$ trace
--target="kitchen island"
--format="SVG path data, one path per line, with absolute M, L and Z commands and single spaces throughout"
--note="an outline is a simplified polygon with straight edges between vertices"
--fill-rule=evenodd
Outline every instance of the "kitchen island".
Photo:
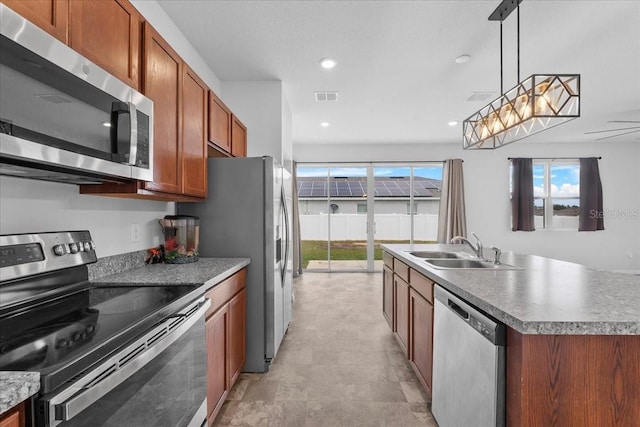
M 420 354 L 412 337 L 420 325 L 412 323 L 415 319 L 432 322 L 433 305 L 421 304 L 431 310 L 431 317 L 413 315 L 415 310 L 414 283 L 419 278 L 417 290 L 424 289 L 424 279 L 436 283 L 503 323 L 507 326 L 507 425 L 527 426 L 554 425 L 579 425 L 583 426 L 636 425 L 640 415 L 640 277 L 594 270 L 582 265 L 535 256 L 503 252 L 501 262 L 517 267 L 513 269 L 440 269 L 409 253 L 417 251 L 442 251 L 471 253 L 463 245 L 382 245 L 385 252 L 385 314 L 393 313 L 394 319 L 390 323 L 406 347 L 408 358 Z M 426 385 L 429 390 L 431 355 L 411 361 L 414 368 L 421 365 Z M 393 296 L 389 298 L 389 277 L 393 278 Z M 432 288 L 422 293 L 427 301 Z

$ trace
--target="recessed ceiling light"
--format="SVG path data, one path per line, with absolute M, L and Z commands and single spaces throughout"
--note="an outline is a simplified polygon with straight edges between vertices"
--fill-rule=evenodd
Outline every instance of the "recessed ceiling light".
M 111 127 L 111 122 L 107 121 L 103 121 L 105 122 L 102 122 L 102 125 L 105 127 Z
M 471 56 L 467 54 L 463 54 L 463 55 L 458 56 L 455 60 L 456 63 L 461 64 L 468 62 L 471 58 Z
M 449 126 L 453 127 L 457 125 L 458 123 L 458 121 L 449 121 L 448 124 Z
M 337 65 L 337 61 L 335 59 L 327 57 L 325 57 L 320 59 L 320 64 L 323 68 L 327 69 L 331 69 L 335 67 Z
M 325 127 L 325 128 L 330 126 L 330 123 L 326 122 L 321 122 L 320 125 L 321 127 Z

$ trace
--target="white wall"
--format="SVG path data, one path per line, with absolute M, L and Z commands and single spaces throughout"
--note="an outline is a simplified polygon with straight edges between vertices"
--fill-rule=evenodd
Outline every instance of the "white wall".
M 1 197 L 0 210 L 0 234 L 11 234 L 31 232 L 81 230 L 89 230 L 96 244 L 98 257 L 102 257 L 150 248 L 158 245 L 164 240 L 157 220 L 176 211 L 173 203 L 159 202 L 84 195 L 80 195 L 76 185 L 54 183 L 0 176 L 0 193 Z M 131 223 L 140 224 L 140 242 L 131 242 Z
M 222 83 L 222 94 L 224 102 L 239 118 L 247 127 L 247 157 L 270 156 L 277 160 L 291 171 L 293 144 L 291 137 L 291 112 L 282 88 L 282 81 L 226 81 Z
M 545 256 L 581 263 L 598 268 L 621 270 L 640 270 L 640 264 L 640 157 L 640 145 L 636 142 L 614 142 L 582 144 L 557 144 L 520 141 L 496 150 L 478 151 L 463 151 L 460 145 L 439 144 L 409 145 L 393 144 L 320 146 L 301 144 L 295 146 L 294 156 L 296 161 L 309 162 L 352 161 L 438 161 L 450 158 L 464 158 L 465 191 L 468 230 L 478 233 L 486 247 L 496 245 L 506 250 Z M 612 217 L 605 219 L 605 230 L 596 232 L 558 231 L 512 232 L 510 228 L 509 180 L 508 157 L 583 157 L 602 156 L 600 170 L 603 187 L 605 212 Z M 623 217 L 628 212 L 633 218 Z

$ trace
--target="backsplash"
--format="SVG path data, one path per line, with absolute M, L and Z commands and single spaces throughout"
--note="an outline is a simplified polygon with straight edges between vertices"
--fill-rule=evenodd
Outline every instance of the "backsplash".
M 137 251 L 121 254 L 100 258 L 95 264 L 88 265 L 89 280 L 93 280 L 105 276 L 125 271 L 142 266 L 144 262 L 147 250 L 140 250 Z

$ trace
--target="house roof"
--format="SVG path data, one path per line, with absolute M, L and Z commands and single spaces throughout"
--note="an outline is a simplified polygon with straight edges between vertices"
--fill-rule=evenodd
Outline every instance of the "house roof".
M 367 178 L 363 177 L 331 177 L 327 183 L 327 177 L 299 177 L 297 180 L 298 198 L 328 198 L 328 191 L 331 198 L 357 198 L 366 196 Z M 375 177 L 374 197 L 387 197 L 408 198 L 410 194 L 410 177 Z M 441 180 L 419 177 L 414 177 L 414 197 L 440 197 Z

